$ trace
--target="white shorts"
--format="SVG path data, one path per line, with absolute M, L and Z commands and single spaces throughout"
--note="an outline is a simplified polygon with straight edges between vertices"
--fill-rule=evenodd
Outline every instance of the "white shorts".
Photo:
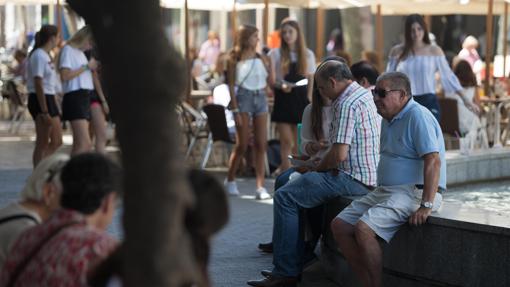
M 370 192 L 365 196 L 353 202 L 336 216 L 349 224 L 354 225 L 360 220 L 367 224 L 376 234 L 387 242 L 389 242 L 401 225 L 408 221 L 410 215 L 418 209 L 421 202 L 423 190 L 415 187 L 415 185 L 399 185 L 395 186 L 381 186 L 372 192 Z M 437 211 L 442 203 L 442 195 L 437 192 L 434 201 L 433 211 Z

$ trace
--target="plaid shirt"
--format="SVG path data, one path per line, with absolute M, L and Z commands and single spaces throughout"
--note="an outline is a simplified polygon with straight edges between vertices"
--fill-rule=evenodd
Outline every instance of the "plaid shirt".
M 47 222 L 29 229 L 20 236 L 11 250 L 0 274 L 0 286 L 6 286 L 9 278 L 16 268 L 47 235 L 52 233 L 58 228 L 72 222 L 78 222 L 76 224 L 63 228 L 47 242 L 42 247 L 23 269 L 14 285 L 18 287 L 25 286 L 56 286 L 65 287 L 88 286 L 86 279 L 87 272 L 94 266 L 109 255 L 117 245 L 117 241 L 105 232 L 98 230 L 86 225 L 85 217 L 76 211 L 63 209 L 54 214 Z
M 381 118 L 378 114 L 371 93 L 353 81 L 344 91 L 340 96 L 336 98 L 332 104 L 333 110 L 333 119 L 330 128 L 330 142 L 333 144 L 337 143 L 350 145 L 347 159 L 339 164 L 340 170 L 366 185 L 375 186 L 377 177 L 376 173 L 379 156 L 380 132 Z

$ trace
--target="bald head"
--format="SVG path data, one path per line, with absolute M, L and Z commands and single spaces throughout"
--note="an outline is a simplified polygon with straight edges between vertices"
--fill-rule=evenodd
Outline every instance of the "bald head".
M 353 80 L 352 74 L 348 66 L 343 62 L 336 60 L 326 60 L 319 65 L 316 71 L 316 78 L 321 78 L 319 79 L 326 80 L 333 77 L 336 81 L 349 80 Z

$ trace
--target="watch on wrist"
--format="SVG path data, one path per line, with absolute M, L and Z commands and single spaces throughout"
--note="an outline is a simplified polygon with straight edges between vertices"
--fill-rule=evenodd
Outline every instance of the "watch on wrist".
M 427 208 L 427 209 L 431 209 L 433 208 L 433 204 L 432 202 L 422 201 L 420 205 L 420 207 Z

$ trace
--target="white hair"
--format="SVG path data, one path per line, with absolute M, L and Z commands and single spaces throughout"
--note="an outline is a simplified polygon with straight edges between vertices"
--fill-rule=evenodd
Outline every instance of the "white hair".
M 42 191 L 45 183 L 51 181 L 56 186 L 57 190 L 61 190 L 60 176 L 60 172 L 62 168 L 69 159 L 70 157 L 66 154 L 54 154 L 42 160 L 36 167 L 32 173 L 28 178 L 25 186 L 21 192 L 21 198 L 25 200 L 29 200 L 42 201 Z

